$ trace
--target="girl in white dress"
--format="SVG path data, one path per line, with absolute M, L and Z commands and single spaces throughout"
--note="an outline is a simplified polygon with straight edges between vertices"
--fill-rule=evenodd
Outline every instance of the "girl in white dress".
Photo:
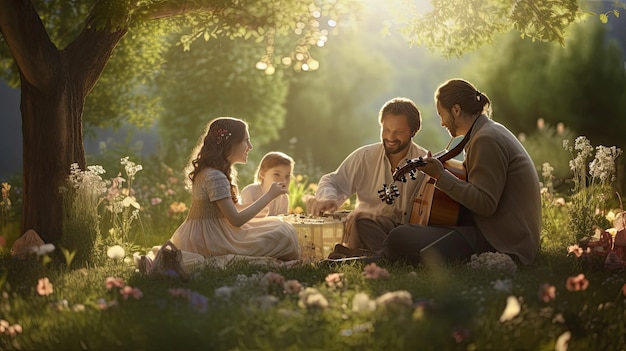
M 241 192 L 241 204 L 248 205 L 259 199 L 265 193 L 269 190 L 273 182 L 289 184 L 295 162 L 291 157 L 284 153 L 280 152 L 268 152 L 262 159 L 256 172 L 256 182 L 245 187 Z M 257 215 L 257 217 L 284 215 L 289 214 L 289 199 L 288 194 L 281 194 L 276 198 Z
M 192 203 L 187 217 L 170 239 L 180 250 L 193 252 L 208 257 L 232 254 L 259 257 L 271 257 L 282 260 L 295 260 L 300 258 L 300 249 L 295 228 L 278 217 L 253 218 L 275 198 L 288 192 L 288 184 L 281 182 L 274 182 L 258 200 L 248 205 L 238 205 L 237 200 L 236 171 L 232 165 L 239 163 L 246 164 L 248 152 L 252 148 L 247 124 L 239 119 L 228 117 L 220 117 L 210 122 L 206 132 L 195 148 L 187 169 L 192 191 Z

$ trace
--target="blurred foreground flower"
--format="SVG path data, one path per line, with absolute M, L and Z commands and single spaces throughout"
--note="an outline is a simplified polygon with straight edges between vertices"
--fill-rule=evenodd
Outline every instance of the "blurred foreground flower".
M 411 293 L 405 290 L 398 291 L 388 292 L 380 296 L 375 300 L 377 307 L 385 308 L 408 307 L 412 306 L 413 303 Z
M 214 296 L 217 298 L 225 300 L 229 300 L 235 290 L 235 288 L 234 287 L 226 286 L 221 286 L 223 287 L 216 288 L 214 291 Z
M 139 288 L 135 288 L 127 285 L 128 286 L 124 286 L 120 291 L 120 293 L 123 297 L 126 301 L 129 297 L 133 297 L 135 299 L 141 299 L 143 296 L 143 294 Z
M 298 293 L 302 290 L 302 286 L 300 282 L 297 280 L 287 280 L 283 285 L 285 293 L 289 294 L 293 294 Z
M 508 296 L 507 299 L 507 303 L 505 308 L 499 320 L 501 322 L 505 322 L 510 320 L 514 318 L 520 313 L 521 309 L 521 307 L 518 299 L 514 296 Z
M 515 273 L 517 269 L 517 267 L 515 263 L 510 256 L 502 253 L 494 252 L 484 252 L 479 255 L 472 255 L 471 260 L 467 265 L 471 268 L 478 270 L 484 270 L 494 272 L 499 272 L 511 275 Z
M 47 296 L 53 293 L 53 285 L 46 276 L 45 278 L 41 278 L 38 280 L 37 289 L 37 293 L 41 296 Z
M 388 278 L 389 276 L 389 272 L 385 269 L 380 267 L 374 262 L 371 263 L 365 266 L 363 274 L 364 275 L 366 279 L 371 279 Z
M 323 309 L 328 307 L 328 301 L 317 289 L 309 287 L 303 290 L 299 293 L 299 300 L 298 305 L 303 308 L 318 308 Z
M 555 286 L 545 283 L 546 284 L 542 284 L 539 288 L 538 294 L 539 300 L 543 301 L 543 302 L 547 303 L 555 299 L 555 296 L 556 290 Z
M 571 338 L 571 332 L 569 331 L 565 331 L 567 332 L 562 333 L 557 339 L 555 346 L 555 351 L 567 351 L 570 338 Z
M 115 287 L 118 288 L 122 288 L 124 287 L 124 283 L 123 278 L 115 277 L 107 277 L 105 280 L 105 285 L 108 291 Z
M 375 311 L 376 307 L 376 302 L 369 298 L 368 294 L 361 292 L 356 293 L 352 301 L 352 311 L 359 313 L 367 313 Z
M 2 334 L 7 335 L 11 337 L 15 337 L 17 334 L 21 334 L 23 331 L 22 326 L 19 324 L 12 324 L 14 325 L 9 324 L 9 322 L 3 319 L 0 319 L 0 334 Z
M 566 283 L 566 287 L 568 291 L 582 291 L 586 290 L 589 285 L 589 281 L 585 278 L 585 275 L 581 273 L 576 276 L 570 277 L 567 279 Z
M 54 244 L 48 243 L 49 244 L 45 244 L 38 246 L 31 246 L 30 248 L 30 252 L 35 254 L 38 256 L 42 256 L 52 252 L 56 249 L 55 248 Z
M 111 259 L 119 260 L 124 258 L 125 256 L 125 251 L 123 247 L 119 245 L 115 245 L 110 247 L 109 247 L 107 251 L 107 256 Z
M 334 287 L 339 288 L 343 287 L 343 281 L 342 283 L 343 273 L 331 273 L 326 276 L 325 280 L 328 286 L 331 287 L 336 288 Z

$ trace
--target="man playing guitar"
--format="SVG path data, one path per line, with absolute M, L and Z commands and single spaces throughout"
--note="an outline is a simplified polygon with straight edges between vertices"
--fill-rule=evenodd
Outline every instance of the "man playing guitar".
M 410 166 L 433 178 L 435 187 L 462 206 L 457 225 L 429 225 L 405 224 L 391 230 L 385 242 L 385 255 L 392 260 L 406 260 L 414 264 L 430 262 L 444 262 L 469 259 L 472 255 L 490 251 L 495 251 L 511 255 L 523 264 L 530 264 L 535 258 L 539 250 L 539 241 L 541 226 L 541 204 L 538 174 L 530 157 L 516 137 L 506 127 L 490 119 L 491 103 L 488 97 L 479 91 L 469 82 L 459 79 L 451 79 L 439 86 L 435 94 L 435 100 L 442 127 L 446 128 L 452 137 L 464 135 L 466 181 L 461 179 L 445 169 L 440 159 L 433 157 L 422 158 Z

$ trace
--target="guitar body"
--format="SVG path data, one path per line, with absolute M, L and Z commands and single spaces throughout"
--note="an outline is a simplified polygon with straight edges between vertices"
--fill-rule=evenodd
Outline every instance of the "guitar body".
M 429 178 L 422 187 L 416 197 L 415 196 L 409 223 L 413 224 L 428 225 L 456 226 L 458 222 L 461 206 L 442 191 L 435 187 L 435 179 Z M 466 172 L 461 161 L 450 159 L 443 163 L 444 167 L 459 179 L 466 180 Z

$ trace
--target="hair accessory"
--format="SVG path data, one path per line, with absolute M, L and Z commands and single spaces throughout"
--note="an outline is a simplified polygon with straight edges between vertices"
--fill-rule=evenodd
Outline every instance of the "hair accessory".
M 481 100 L 481 92 L 478 90 L 476 90 L 476 100 L 479 101 Z
M 224 129 L 218 129 L 210 132 L 209 134 L 217 139 L 215 144 L 219 144 L 223 141 L 227 140 L 231 135 L 231 134 L 228 130 Z

